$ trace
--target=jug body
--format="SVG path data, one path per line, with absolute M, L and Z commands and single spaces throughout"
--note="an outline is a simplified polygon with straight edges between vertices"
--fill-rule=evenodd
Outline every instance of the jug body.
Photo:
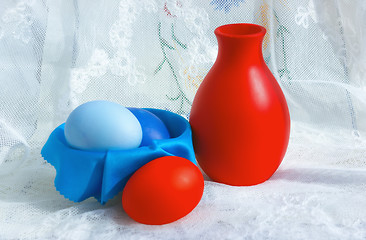
M 215 31 L 219 46 L 219 52 L 215 63 L 201 84 L 195 96 L 192 106 L 189 120 L 193 130 L 193 142 L 197 160 L 205 173 L 213 180 L 230 185 L 245 186 L 262 183 L 272 176 L 279 166 L 285 154 L 289 140 L 290 126 L 290 119 L 289 112 L 285 97 L 279 85 L 263 60 L 262 51 L 262 43 L 266 30 L 262 26 L 251 24 L 232 24 L 218 27 Z

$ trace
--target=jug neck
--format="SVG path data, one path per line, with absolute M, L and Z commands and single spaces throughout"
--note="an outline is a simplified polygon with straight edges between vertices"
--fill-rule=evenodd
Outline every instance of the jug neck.
M 227 64 L 229 63 L 235 65 L 236 63 L 241 65 L 246 64 L 262 64 L 264 63 L 262 51 L 262 43 L 266 30 L 264 27 L 258 25 L 252 24 L 241 23 L 237 24 L 233 24 L 225 25 L 216 28 L 215 33 L 218 43 L 219 49 L 217 58 L 216 62 L 224 62 Z

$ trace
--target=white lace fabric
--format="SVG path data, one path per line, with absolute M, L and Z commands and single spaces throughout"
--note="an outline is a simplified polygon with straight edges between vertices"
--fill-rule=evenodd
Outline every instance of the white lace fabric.
M 0 6 L 0 239 L 271 239 L 366 239 L 366 32 L 366 3 L 362 0 L 206 0 L 202 1 L 182 0 L 130 0 L 108 1 L 66 0 L 3 0 Z M 196 91 L 215 60 L 218 49 L 213 31 L 217 26 L 238 22 L 262 24 L 267 30 L 263 45 L 264 58 L 286 95 L 292 120 L 291 136 L 288 151 L 279 169 L 269 181 L 259 185 L 248 187 L 232 187 L 214 182 L 206 177 L 204 195 L 199 205 L 187 216 L 171 224 L 160 226 L 149 226 L 136 223 L 123 212 L 120 195 L 101 206 L 94 198 L 78 203 L 70 202 L 56 191 L 54 185 L 55 169 L 41 158 L 40 151 L 52 130 L 64 121 L 75 107 L 87 101 L 99 99 L 114 101 L 126 106 L 137 107 L 150 107 L 166 109 L 188 117 L 192 101 Z

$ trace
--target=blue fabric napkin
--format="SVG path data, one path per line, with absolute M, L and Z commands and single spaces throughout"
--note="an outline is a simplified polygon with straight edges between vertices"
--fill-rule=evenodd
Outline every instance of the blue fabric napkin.
M 54 130 L 41 150 L 41 156 L 56 168 L 55 186 L 57 191 L 70 200 L 75 202 L 79 202 L 91 197 L 95 197 L 99 202 L 103 204 L 123 190 L 124 187 L 130 177 L 134 172 L 147 163 L 157 158 L 165 156 L 177 156 L 186 158 L 196 164 L 192 140 L 192 135 L 191 128 L 188 121 L 179 115 L 165 110 L 147 108 L 146 110 L 154 114 L 164 122 L 172 138 L 168 139 L 155 140 L 152 145 L 127 150 L 99 151 L 101 152 L 80 150 L 72 148 L 67 144 L 64 134 L 64 123 Z

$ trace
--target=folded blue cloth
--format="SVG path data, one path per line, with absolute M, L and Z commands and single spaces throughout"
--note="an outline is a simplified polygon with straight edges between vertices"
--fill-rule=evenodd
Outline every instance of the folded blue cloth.
M 164 122 L 170 134 L 171 138 L 158 140 L 154 140 L 152 145 L 126 150 L 117 150 L 102 152 L 80 150 L 72 148 L 67 144 L 64 134 L 64 124 L 61 125 L 52 132 L 42 149 L 41 153 L 42 157 L 55 167 L 56 171 L 55 186 L 57 191 L 70 200 L 75 202 L 79 202 L 91 197 L 95 197 L 102 205 L 122 191 L 129 178 L 134 172 L 147 163 L 157 158 L 165 156 L 178 156 L 188 159 L 196 164 L 192 140 L 192 135 L 191 128 L 187 120 L 177 114 L 164 110 L 147 108 L 146 110 L 154 114 Z

